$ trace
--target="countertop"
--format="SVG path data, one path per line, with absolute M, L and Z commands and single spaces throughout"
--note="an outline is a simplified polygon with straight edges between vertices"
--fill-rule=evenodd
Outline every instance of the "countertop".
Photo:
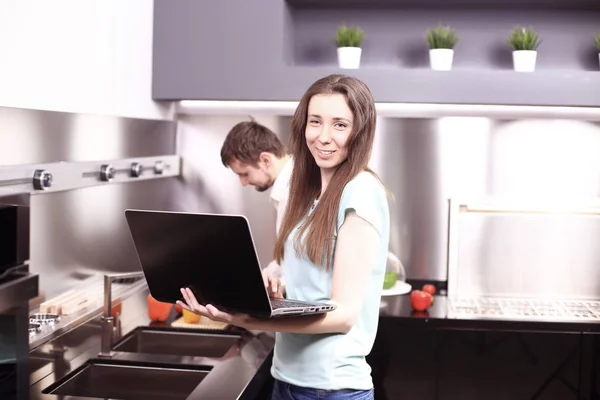
M 540 317 L 504 317 L 498 318 L 491 316 L 463 315 L 457 316 L 450 313 L 450 300 L 444 295 L 435 295 L 434 303 L 427 311 L 419 312 L 412 309 L 409 294 L 382 297 L 382 305 L 380 309 L 380 318 L 398 325 L 403 325 L 424 328 L 489 330 L 500 331 L 533 331 L 593 333 L 600 333 L 600 320 L 560 320 L 544 319 Z
M 391 326 L 403 326 L 415 329 L 450 329 L 473 330 L 514 331 L 540 331 L 590 333 L 600 333 L 600 323 L 593 321 L 546 321 L 531 319 L 495 319 L 491 317 L 464 316 L 458 317 L 450 315 L 448 298 L 442 295 L 436 295 L 434 304 L 425 312 L 415 312 L 410 305 L 410 294 L 402 295 L 383 297 L 380 311 L 381 319 L 380 329 L 384 330 Z M 234 352 L 229 352 L 227 356 L 213 361 L 211 371 L 189 396 L 187 400 L 204 399 L 254 399 L 257 393 L 270 378 L 270 368 L 274 338 L 272 334 L 261 332 L 244 332 Z M 42 394 L 43 390 L 62 377 L 86 363 L 88 359 L 97 357 L 100 347 L 100 326 L 97 319 L 57 339 L 52 343 L 31 353 L 32 371 L 30 396 L 31 400 L 73 400 L 86 398 Z M 150 323 L 147 317 L 146 298 L 147 293 L 144 291 L 123 302 L 123 312 L 124 320 L 121 333 L 122 337 L 141 327 L 166 327 L 169 322 L 162 324 Z M 196 357 L 180 357 L 176 360 L 169 356 L 153 356 L 155 361 L 161 358 L 165 361 L 182 365 L 194 365 Z M 118 360 L 139 361 L 135 353 L 118 353 L 113 357 Z
M 240 339 L 236 343 L 224 356 L 217 358 L 163 355 L 143 355 L 117 351 L 109 361 L 143 363 L 147 362 L 156 365 L 191 367 L 199 366 L 210 367 L 210 371 L 187 399 L 212 399 L 217 400 L 232 399 L 247 400 L 254 399 L 264 383 L 269 379 L 274 336 L 263 332 L 249 332 L 233 328 L 228 332 L 240 335 Z M 41 393 L 47 388 L 57 381 L 85 364 L 91 359 L 96 359 L 100 350 L 100 324 L 98 319 L 81 326 L 30 353 L 31 375 L 30 400 L 73 400 L 94 399 L 89 397 L 56 395 Z M 120 337 L 116 342 L 115 346 L 133 332 L 148 327 L 154 330 L 174 330 L 190 332 L 187 328 L 169 328 L 170 322 L 179 317 L 174 311 L 165 323 L 154 323 L 148 320 L 146 301 L 147 291 L 143 291 L 122 302 L 123 318 Z

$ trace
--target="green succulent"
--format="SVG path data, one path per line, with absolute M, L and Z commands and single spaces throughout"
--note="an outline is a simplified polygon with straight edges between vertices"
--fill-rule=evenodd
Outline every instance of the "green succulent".
M 595 40 L 595 45 L 598 51 L 600 52 L 600 34 L 596 34 L 598 35 L 595 35 L 594 42 Z
M 538 33 L 531 28 L 516 27 L 511 34 L 509 38 L 508 43 L 515 51 L 524 50 L 536 50 L 541 43 Z
M 349 27 L 342 25 L 338 27 L 336 39 L 337 47 L 360 47 L 364 38 L 365 34 L 361 28 L 353 26 Z
M 448 26 L 443 26 L 439 25 L 437 28 L 429 29 L 427 31 L 427 41 L 430 49 L 453 49 L 456 44 L 459 40 L 459 38 L 454 30 Z

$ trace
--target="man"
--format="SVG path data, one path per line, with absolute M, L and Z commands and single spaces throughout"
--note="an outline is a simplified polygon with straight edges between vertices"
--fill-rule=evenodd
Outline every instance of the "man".
M 270 189 L 270 201 L 277 211 L 276 222 L 276 232 L 278 232 L 282 221 L 289 194 L 289 184 L 294 162 L 284 146 L 273 131 L 253 120 L 237 123 L 229 132 L 221 148 L 221 157 L 223 165 L 229 168 L 238 175 L 241 185 L 245 186 L 250 185 L 255 187 L 257 191 L 262 192 Z M 281 278 L 281 268 L 273 259 L 263 271 L 264 275 L 276 278 Z

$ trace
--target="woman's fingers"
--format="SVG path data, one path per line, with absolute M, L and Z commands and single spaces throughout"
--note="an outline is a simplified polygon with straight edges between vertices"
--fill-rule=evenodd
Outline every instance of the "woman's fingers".
M 185 289 L 186 288 L 181 288 L 180 291 L 184 299 L 184 302 L 190 307 L 192 307 L 192 305 L 190 300 Z
M 196 299 L 192 291 L 188 288 L 181 288 L 181 292 L 187 306 L 188 311 L 192 311 L 193 312 L 204 316 L 208 316 L 208 314 L 205 307 L 199 304 Z
M 184 302 L 178 300 L 178 301 L 175 303 L 179 305 L 184 309 L 186 309 L 188 311 L 192 311 L 190 307 Z

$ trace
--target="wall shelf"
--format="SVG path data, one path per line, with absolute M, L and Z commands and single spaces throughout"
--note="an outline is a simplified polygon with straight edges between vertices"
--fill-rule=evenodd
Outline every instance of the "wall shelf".
M 547 106 L 567 105 L 578 106 L 595 106 L 600 104 L 600 72 L 540 71 L 533 73 L 519 73 L 512 71 L 456 70 L 445 72 L 432 71 L 427 69 L 367 68 L 356 70 L 343 70 L 334 67 L 288 68 L 290 76 L 294 76 L 302 83 L 311 82 L 330 73 L 342 73 L 351 75 L 363 80 L 370 88 L 377 102 L 426 103 L 474 104 L 538 105 Z M 282 96 L 287 95 L 287 100 L 292 100 L 292 92 L 279 94 Z

